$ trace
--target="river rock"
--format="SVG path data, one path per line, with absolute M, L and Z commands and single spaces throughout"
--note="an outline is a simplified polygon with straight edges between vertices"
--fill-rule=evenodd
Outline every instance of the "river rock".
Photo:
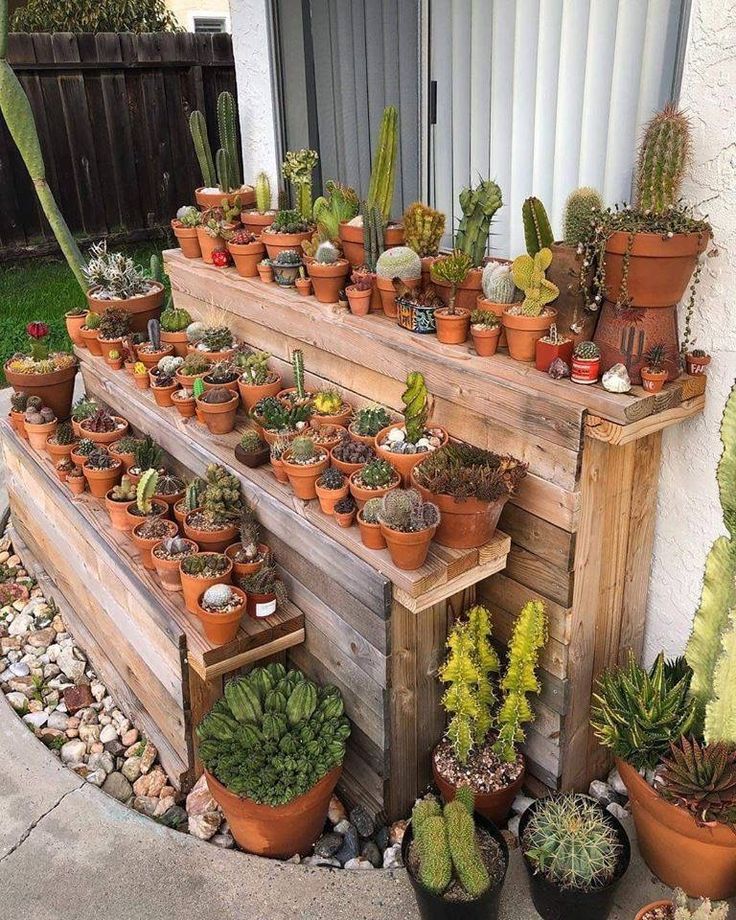
M 56 663 L 64 674 L 75 684 L 79 684 L 83 679 L 85 672 L 86 662 L 76 657 L 72 647 L 63 648 L 57 658 Z
M 33 621 L 31 616 L 26 613 L 19 613 L 13 620 L 8 628 L 8 636 L 20 636 L 26 634 L 32 626 Z
M 121 768 L 122 774 L 132 783 L 136 782 L 140 776 L 140 758 L 134 756 L 126 759 Z
M 363 844 L 361 851 L 361 857 L 368 860 L 374 868 L 381 868 L 383 863 L 382 855 L 377 845 L 373 841 L 369 840 Z
M 199 839 L 208 840 L 218 831 L 221 820 L 220 812 L 210 811 L 203 814 L 190 814 L 188 823 L 189 827 L 189 833 Z
M 358 805 L 350 811 L 349 819 L 358 832 L 359 836 L 365 838 L 369 838 L 373 835 L 375 828 L 375 824 L 374 820 L 362 805 Z
M 628 393 L 631 389 L 631 383 L 629 374 L 625 365 L 621 363 L 617 363 L 604 373 L 602 379 L 602 384 L 604 388 L 610 392 L 617 393 Z
M 187 796 L 186 801 L 186 811 L 190 816 L 203 814 L 217 809 L 217 805 L 214 799 L 211 795 L 206 781 L 206 777 L 202 775 Z
M 107 744 L 109 742 L 118 740 L 118 736 L 114 726 L 107 724 L 100 730 L 99 739 L 103 744 Z
M 349 860 L 345 863 L 343 868 L 347 870 L 369 870 L 374 868 L 371 862 L 367 859 L 361 857 L 357 857 Z
M 133 793 L 132 787 L 129 781 L 119 772 L 111 772 L 107 777 L 102 787 L 103 791 L 120 801 L 124 803 L 128 801 Z
M 328 818 L 333 827 L 342 821 L 347 819 L 347 812 L 341 800 L 335 795 L 333 795 L 330 800 L 328 811 Z
M 341 848 L 343 841 L 343 836 L 335 832 L 330 832 L 322 836 L 317 842 L 314 847 L 314 855 L 322 857 L 332 857 Z
M 107 774 L 114 772 L 115 766 L 113 756 L 107 752 L 103 751 L 104 752 L 91 754 L 88 760 L 88 765 L 91 771 L 102 770 Z
M 144 749 L 140 757 L 140 765 L 141 773 L 144 774 L 148 773 L 155 761 L 157 756 L 157 750 L 150 740 L 146 740 Z
M 48 718 L 48 714 L 42 710 L 37 712 L 31 712 L 23 716 L 23 721 L 27 724 L 31 725 L 34 729 L 39 729 L 46 725 Z
M 16 691 L 14 691 L 7 694 L 6 698 L 15 711 L 25 711 L 28 707 L 28 699 L 24 693 Z
M 62 762 L 69 764 L 73 764 L 80 763 L 86 755 L 86 743 L 79 739 L 75 739 L 69 741 L 62 746 L 60 753 Z
M 75 714 L 79 711 L 89 707 L 94 701 L 88 684 L 82 684 L 72 687 L 67 686 L 63 691 L 63 698 L 69 713 Z
M 102 787 L 108 774 L 102 769 L 97 769 L 87 774 L 86 781 L 98 787 Z
M 355 827 L 347 822 L 343 821 L 336 827 L 336 831 L 343 834 L 343 841 L 341 847 L 334 855 L 337 860 L 344 866 L 347 862 L 358 857 L 360 853 L 360 844 L 358 832 Z
M 401 844 L 394 844 L 386 849 L 383 855 L 383 869 L 394 869 L 401 868 L 403 864 L 401 857 Z
M 47 648 L 54 641 L 56 634 L 55 630 L 51 627 L 46 627 L 46 628 L 38 630 L 31 634 L 28 638 L 28 644 L 35 648 Z

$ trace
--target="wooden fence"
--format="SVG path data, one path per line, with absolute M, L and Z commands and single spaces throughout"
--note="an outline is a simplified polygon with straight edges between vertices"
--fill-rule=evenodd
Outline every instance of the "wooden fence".
M 184 33 L 128 34 L 11 33 L 8 57 L 30 100 L 35 117 L 50 186 L 72 231 L 85 241 L 110 236 L 122 241 L 146 238 L 167 226 L 179 205 L 193 203 L 193 189 L 202 183 L 187 124 L 188 113 L 196 107 L 206 112 L 213 148 L 216 143 L 216 98 L 222 90 L 236 91 L 231 36 Z M 2 118 L 0 122 L 0 258 L 55 250 L 55 240 L 39 206 L 24 165 Z

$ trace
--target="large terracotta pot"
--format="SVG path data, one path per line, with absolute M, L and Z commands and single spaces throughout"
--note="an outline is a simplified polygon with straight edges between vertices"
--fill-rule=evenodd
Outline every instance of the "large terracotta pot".
M 408 486 L 411 479 L 411 471 L 417 463 L 426 458 L 426 452 L 413 454 L 400 454 L 389 451 L 380 446 L 381 442 L 385 439 L 391 429 L 398 426 L 390 425 L 380 431 L 374 440 L 374 449 L 380 458 L 388 461 L 400 475 L 404 486 Z M 446 445 L 449 437 L 446 430 L 440 429 L 442 433 L 442 446 Z M 440 426 L 432 426 L 437 428 Z
M 244 383 L 241 378 L 238 382 L 238 387 L 242 402 L 248 414 L 260 400 L 268 396 L 274 396 L 281 391 L 283 384 L 282 377 L 274 372 L 272 381 L 262 385 L 253 385 Z
M 196 509 L 188 513 L 184 519 L 183 526 L 184 532 L 187 537 L 198 544 L 202 552 L 223 552 L 236 538 L 239 526 L 235 523 L 229 524 L 215 531 L 200 530 L 191 524 L 190 517 L 201 509 Z
M 80 435 L 96 444 L 109 445 L 120 439 L 127 434 L 129 427 L 129 423 L 123 418 L 119 416 L 113 416 L 116 426 L 114 430 L 97 432 L 89 430 L 86 426 L 88 420 L 84 419 L 80 424 Z
M 415 532 L 400 532 L 387 527 L 381 522 L 381 533 L 387 545 L 392 561 L 397 568 L 408 571 L 412 571 L 420 568 L 426 560 L 431 542 L 436 530 L 434 527 Z
M 555 310 L 551 310 L 546 314 L 535 316 L 529 316 L 504 312 L 502 320 L 506 335 L 509 354 L 513 359 L 524 362 L 531 362 L 535 361 L 536 342 L 548 332 L 557 315 Z
M 553 255 L 552 263 L 546 271 L 546 278 L 558 287 L 560 293 L 554 303 L 557 314 L 557 322 L 558 333 L 562 336 L 571 338 L 574 344 L 592 339 L 598 319 L 599 313 L 587 311 L 585 290 L 581 290 L 580 279 L 581 264 L 584 257 L 577 249 L 562 242 L 555 242 L 550 248 Z M 586 283 L 586 289 L 591 286 L 593 270 L 591 266 Z M 574 323 L 580 331 L 574 332 L 572 328 Z
M 88 310 L 80 314 L 68 313 L 65 314 L 65 321 L 68 334 L 72 342 L 79 347 L 86 347 L 80 331 L 86 320 Z
M 151 549 L 151 558 L 155 569 L 159 577 L 161 586 L 165 590 L 172 592 L 178 592 L 182 590 L 179 565 L 181 560 L 164 559 L 156 555 L 155 550 L 161 543 L 156 543 Z M 190 540 L 186 539 L 185 542 L 192 552 L 198 552 L 197 544 Z
M 255 190 L 250 186 L 244 186 L 238 191 L 226 194 L 218 190 L 214 192 L 206 192 L 203 187 L 195 189 L 195 199 L 200 208 L 206 209 L 222 206 L 223 200 L 227 200 L 228 205 L 232 206 L 238 198 L 243 208 L 248 208 L 255 204 Z
M 209 790 L 222 809 L 236 842 L 246 851 L 257 855 L 285 859 L 297 853 L 304 856 L 310 853 L 313 845 L 322 832 L 327 814 L 330 799 L 342 771 L 342 766 L 337 766 L 324 776 L 306 793 L 283 805 L 275 807 L 256 803 L 249 799 L 238 796 L 221 784 L 215 777 L 205 770 Z
M 365 264 L 364 237 L 363 226 L 351 225 L 347 222 L 341 222 L 339 226 L 339 235 L 344 254 L 353 267 L 359 267 Z M 405 244 L 404 225 L 390 225 L 384 231 L 384 245 L 386 249 Z
M 181 568 L 181 561 L 180 564 L 180 578 L 184 602 L 187 610 L 191 613 L 196 615 L 198 603 L 199 599 L 208 588 L 216 584 L 230 584 L 232 575 L 232 564 L 229 560 L 229 566 L 223 574 L 213 578 L 202 578 L 186 574 Z
M 642 309 L 631 311 L 618 311 L 613 302 L 605 301 L 602 307 L 600 317 L 593 341 L 599 346 L 601 354 L 601 372 L 605 372 L 617 363 L 623 363 L 627 368 L 631 381 L 635 385 L 641 383 L 641 370 L 645 363 L 644 356 L 654 344 L 663 344 L 674 357 L 679 351 L 677 316 L 677 307 Z M 675 359 L 666 365 L 669 381 L 679 376 L 679 367 Z
M 89 307 L 93 312 L 100 314 L 111 308 L 121 309 L 131 314 L 131 332 L 145 332 L 150 319 L 159 319 L 164 297 L 164 286 L 159 282 L 151 281 L 155 288 L 150 293 L 137 297 L 122 299 L 101 300 L 96 298 L 94 288 L 88 290 L 86 295 Z
M 651 871 L 670 887 L 680 887 L 690 896 L 724 900 L 736 895 L 736 833 L 724 824 L 699 825 L 690 813 L 661 797 L 632 766 L 619 760 L 616 765 L 628 791 L 641 854 Z
M 211 434 L 223 434 L 231 432 L 234 428 L 236 415 L 239 402 L 239 396 L 236 392 L 228 402 L 220 403 L 207 403 L 200 399 L 195 400 L 198 417 L 199 412 Z
M 184 227 L 179 220 L 175 219 L 171 221 L 171 226 L 178 242 L 182 253 L 186 258 L 191 259 L 201 258 L 202 253 L 197 234 L 196 227 Z
M 79 365 L 75 362 L 72 366 L 49 373 L 39 374 L 22 374 L 5 369 L 5 374 L 8 382 L 16 392 L 39 397 L 45 405 L 52 409 L 58 421 L 63 421 L 69 418 L 73 398 L 75 378 Z
M 616 304 L 619 298 L 623 274 L 625 256 L 632 234 L 633 238 L 629 259 L 627 289 L 631 307 L 671 307 L 680 301 L 686 290 L 699 256 L 707 247 L 710 237 L 708 233 L 678 233 L 667 239 L 656 233 L 631 233 L 620 231 L 611 235 L 605 246 L 605 268 L 606 298 Z
M 517 795 L 521 790 L 525 776 L 525 761 L 524 768 L 517 779 L 509 786 L 491 793 L 475 793 L 475 811 L 487 819 L 498 825 L 504 824 L 511 810 L 512 803 Z M 433 751 L 432 760 L 432 768 L 434 781 L 444 801 L 449 802 L 455 799 L 456 787 L 441 774 L 437 768 Z
M 246 595 L 240 588 L 234 587 L 230 589 L 239 597 L 240 603 L 232 612 L 225 614 L 213 613 L 203 608 L 202 603 L 205 591 L 198 600 L 196 613 L 202 624 L 207 639 L 214 645 L 223 645 L 232 641 L 236 638 L 245 609 L 246 601 Z
M 226 244 L 224 238 L 220 236 L 214 237 L 208 234 L 204 227 L 199 226 L 196 229 L 203 260 L 206 264 L 213 264 L 213 253 L 216 251 L 226 251 Z
M 302 256 L 302 242 L 310 239 L 313 235 L 313 231 L 305 231 L 291 234 L 287 233 L 273 232 L 268 231 L 262 234 L 261 240 L 265 245 L 269 259 L 273 260 L 280 252 L 288 250 L 295 250 Z
M 483 546 L 493 538 L 500 516 L 509 496 L 505 494 L 494 502 L 486 502 L 473 498 L 458 500 L 448 495 L 432 493 L 415 481 L 415 468 L 412 472 L 412 484 L 420 493 L 424 501 L 432 502 L 440 508 L 441 519 L 434 538 L 438 544 L 453 548 L 465 549 Z
M 463 282 L 456 288 L 455 307 L 471 311 L 476 308 L 478 298 L 482 293 L 482 268 L 472 268 Z M 451 285 L 435 280 L 432 276 L 432 281 L 437 291 L 438 296 L 448 305 L 452 294 L 452 289 Z
M 245 210 L 241 212 L 241 222 L 247 230 L 255 235 L 260 235 L 266 228 L 272 224 L 278 211 L 268 211 L 262 213 L 256 210 Z
M 265 256 L 265 246 L 260 240 L 255 242 L 246 244 L 241 244 L 227 243 L 227 248 L 232 256 L 238 274 L 243 277 L 257 277 L 258 273 L 257 266 Z
M 312 283 L 315 297 L 319 302 L 329 304 L 338 303 L 338 292 L 344 288 L 350 265 L 347 259 L 340 259 L 333 263 L 322 263 L 312 260 L 307 264 L 308 273 Z

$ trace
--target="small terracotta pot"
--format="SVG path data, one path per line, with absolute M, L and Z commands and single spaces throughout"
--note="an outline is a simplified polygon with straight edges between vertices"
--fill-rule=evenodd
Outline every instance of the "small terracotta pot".
M 122 465 L 119 461 L 115 461 L 115 465 L 109 469 L 98 470 L 89 468 L 86 461 L 82 468 L 83 473 L 88 483 L 89 489 L 92 495 L 97 498 L 104 498 L 106 494 L 119 480 L 122 474 Z
M 363 520 L 362 513 L 360 509 L 357 514 L 357 521 L 362 542 L 368 548 L 376 550 L 385 549 L 387 545 L 382 533 L 380 523 L 369 523 Z
M 110 356 L 112 352 L 116 352 L 120 353 L 122 346 L 122 338 L 108 339 L 104 339 L 98 336 L 98 341 L 102 352 L 102 356 L 111 367 L 114 361 Z M 122 367 L 122 357 L 120 360 Z
M 374 440 L 374 449 L 379 457 L 388 461 L 400 475 L 404 484 L 408 485 L 413 467 L 419 462 L 426 457 L 426 453 L 406 454 L 398 454 L 387 450 L 380 446 L 381 443 L 392 429 L 401 426 L 390 425 L 380 431 Z M 440 429 L 442 433 L 442 447 L 448 442 L 448 432 L 444 429 Z M 438 428 L 441 426 L 432 426 Z
M 182 501 L 179 501 L 173 506 L 172 511 L 174 519 L 183 527 L 183 523 L 187 513 L 188 513 L 185 509 Z
M 478 298 L 482 293 L 482 268 L 472 268 L 462 283 L 456 287 L 455 304 L 456 309 L 462 308 L 471 311 L 476 307 Z M 445 304 L 449 304 L 452 293 L 452 286 L 436 280 L 432 276 L 432 281 L 439 297 L 443 300 Z
M 218 351 L 205 351 L 197 349 L 195 345 L 188 344 L 187 349 L 187 353 L 196 353 L 202 356 L 214 364 L 232 359 L 236 351 L 235 346 Z M 199 374 L 194 377 L 203 376 L 203 374 Z
M 158 500 L 153 500 L 152 504 L 153 510 L 151 514 L 145 517 L 140 515 L 133 514 L 132 511 L 138 505 L 134 500 L 126 509 L 126 515 L 129 525 L 128 529 L 131 530 L 136 526 L 146 520 L 150 520 L 153 517 L 167 517 L 169 508 L 167 504 Z
M 312 292 L 312 282 L 310 278 L 297 277 L 295 280 L 295 286 L 299 294 L 304 297 L 311 296 Z
M 289 479 L 282 461 L 271 457 L 270 463 L 271 463 L 272 470 L 277 481 L 285 484 L 289 482 Z
M 652 371 L 647 368 L 642 367 L 640 372 L 642 380 L 642 388 L 646 391 L 652 393 L 656 393 L 661 391 L 668 377 L 668 373 L 666 370 L 660 371 Z
M 8 416 L 12 427 L 17 434 L 24 439 L 29 440 L 25 430 L 24 419 L 24 412 L 11 409 Z
M 233 258 L 236 270 L 241 277 L 257 277 L 258 273 L 257 266 L 261 262 L 265 255 L 265 247 L 261 241 L 257 241 L 249 244 L 239 244 L 227 243 L 227 248 Z
M 75 445 L 75 443 L 67 444 L 61 444 L 51 443 L 53 435 L 47 438 L 45 448 L 47 452 L 55 463 L 70 456 L 71 452 Z
M 197 236 L 203 261 L 207 264 L 213 265 L 213 253 L 216 251 L 226 251 L 226 244 L 224 238 L 220 236 L 214 238 L 209 235 L 202 226 L 196 228 Z
M 350 285 L 345 289 L 350 310 L 353 315 L 364 316 L 369 313 L 372 293 L 372 289 L 361 290 L 354 285 Z
M 73 344 L 84 349 L 86 345 L 80 331 L 86 320 L 88 312 L 86 310 L 80 314 L 75 314 L 65 313 L 65 321 L 68 334 Z
M 227 194 L 219 190 L 212 192 L 205 191 L 205 187 L 200 187 L 195 190 L 195 199 L 198 206 L 205 210 L 215 207 L 221 207 L 224 200 L 232 208 L 238 199 L 243 208 L 249 208 L 255 204 L 255 190 L 250 186 L 245 185 L 240 189 Z
M 258 263 L 257 268 L 258 275 L 262 283 L 274 283 L 274 274 L 272 266 L 267 261 L 262 261 Z
M 296 233 L 288 233 L 272 232 L 268 230 L 263 232 L 261 239 L 266 248 L 269 259 L 274 260 L 280 252 L 288 250 L 295 250 L 300 253 L 302 252 L 302 242 L 310 239 L 313 234 L 312 230 Z
M 238 461 L 249 468 L 254 469 L 264 465 L 268 462 L 270 455 L 270 450 L 267 444 L 258 450 L 249 452 L 244 450 L 240 444 L 237 444 L 234 450 L 235 456 Z
M 223 645 L 234 640 L 237 635 L 246 605 L 246 595 L 240 588 L 232 587 L 231 591 L 237 595 L 241 603 L 231 612 L 226 614 L 214 613 L 208 611 L 202 607 L 203 592 L 198 601 L 196 613 L 202 624 L 207 639 L 214 645 Z
M 327 773 L 306 793 L 281 806 L 263 805 L 235 794 L 222 785 L 215 777 L 205 770 L 209 790 L 223 811 L 236 841 L 246 851 L 257 855 L 285 859 L 296 853 L 304 856 L 310 853 L 313 845 L 323 830 L 331 797 L 342 771 L 342 766 L 337 766 Z
M 262 558 L 256 561 L 251 563 L 236 562 L 234 556 L 240 549 L 243 544 L 239 541 L 230 545 L 225 549 L 225 554 L 233 563 L 233 576 L 238 580 L 257 572 L 262 568 L 263 563 Z M 271 549 L 265 544 L 258 544 L 258 552 L 261 557 L 268 555 Z
M 235 392 L 229 401 L 224 403 L 208 403 L 199 398 L 194 401 L 199 418 L 199 412 L 211 434 L 225 434 L 231 432 L 235 426 L 235 419 L 239 402 L 239 395 Z
M 123 369 L 123 358 L 121 357 L 114 359 L 109 356 L 106 358 L 108 364 L 112 370 L 119 371 Z
M 193 614 L 197 614 L 198 600 L 208 588 L 216 584 L 230 584 L 232 575 L 232 564 L 228 559 L 228 567 L 223 574 L 214 578 L 202 578 L 186 574 L 182 569 L 180 564 L 180 579 L 184 602 L 187 610 Z
M 137 360 L 141 362 L 149 371 L 155 368 L 160 360 L 173 354 L 174 348 L 173 344 L 162 344 L 162 346 L 159 350 L 153 351 L 148 351 L 137 349 Z
M 273 223 L 277 213 L 275 210 L 271 211 L 261 212 L 257 210 L 243 210 L 240 216 L 241 222 L 247 231 L 258 236 L 269 226 Z
M 281 391 L 283 382 L 281 375 L 274 372 L 272 375 L 274 379 L 270 382 L 262 385 L 245 384 L 242 379 L 238 380 L 238 387 L 241 399 L 246 411 L 250 412 L 259 401 L 264 398 L 270 396 L 275 396 Z
M 494 502 L 481 501 L 476 498 L 467 498 L 459 501 L 448 495 L 432 493 L 417 483 L 415 477 L 416 467 L 412 474 L 411 485 L 420 492 L 423 500 L 437 505 L 440 511 L 441 519 L 434 537 L 437 543 L 444 546 L 461 549 L 479 548 L 489 542 L 493 537 L 501 514 L 508 500 L 509 495 L 503 495 Z
M 343 288 L 350 269 L 350 265 L 347 259 L 339 259 L 335 262 L 328 264 L 318 262 L 313 260 L 308 263 L 307 268 L 313 286 L 315 299 L 320 302 L 330 304 L 338 302 L 339 291 Z
M 501 331 L 498 343 L 498 347 L 505 348 L 507 345 L 506 334 L 502 324 L 502 317 L 509 304 L 503 303 L 498 303 L 485 299 L 482 294 L 477 297 L 476 304 L 477 309 L 494 313 L 498 318 L 501 325 Z
M 333 515 L 336 503 L 344 498 L 348 495 L 349 489 L 347 480 L 340 489 L 326 489 L 320 485 L 318 481 L 315 484 L 316 493 L 322 512 L 327 515 Z
M 556 311 L 552 310 L 540 316 L 526 316 L 522 314 L 512 314 L 505 311 L 501 319 L 506 333 L 508 347 L 510 356 L 516 360 L 526 362 L 531 362 L 535 361 L 536 343 L 540 338 L 547 334 L 552 324 L 556 319 Z
M 161 537 L 149 538 L 145 538 L 136 533 L 141 524 L 135 526 L 131 532 L 131 539 L 138 550 L 144 568 L 150 570 L 154 570 L 154 566 L 151 555 L 151 548 L 163 539 Z M 175 521 L 166 520 L 164 522 L 168 529 L 168 537 L 175 537 L 178 533 L 178 526 Z
M 133 376 L 134 385 L 139 389 L 144 390 L 148 389 L 150 385 L 150 379 L 148 373 L 135 373 Z
M 356 516 L 356 508 L 347 512 L 342 512 L 334 511 L 334 517 L 338 525 L 342 528 L 348 528 L 352 526 Z
M 642 908 L 637 914 L 635 920 L 648 920 L 649 913 L 658 909 L 669 908 L 674 912 L 674 903 L 670 900 L 657 900 L 659 901 L 652 902 Z
M 238 533 L 238 524 L 228 524 L 215 531 L 199 530 L 190 523 L 191 516 L 201 509 L 196 509 L 184 516 L 183 527 L 186 536 L 198 544 L 202 552 L 218 552 L 223 553 L 228 546 L 232 544 Z
M 546 342 L 541 339 L 536 342 L 535 353 L 535 367 L 538 371 L 547 372 L 553 361 L 559 358 L 565 362 L 570 367 L 573 363 L 573 350 L 574 344 L 572 339 L 563 340 L 556 343 Z
M 289 482 L 296 497 L 305 500 L 317 498 L 316 481 L 329 466 L 329 455 L 325 453 L 320 460 L 314 463 L 302 465 L 289 462 L 290 451 L 288 450 L 282 455 L 282 460 Z
M 420 568 L 426 560 L 430 544 L 435 532 L 436 528 L 427 528 L 421 531 L 406 533 L 393 530 L 381 524 L 381 532 L 385 540 L 393 562 L 396 567 L 403 570 L 412 571 Z
M 133 500 L 129 501 L 116 501 L 111 498 L 112 488 L 105 495 L 105 505 L 110 517 L 113 529 L 128 532 L 131 530 L 130 521 L 126 513 L 129 506 L 133 504 Z
M 470 310 L 460 309 L 456 308 L 455 315 L 449 313 L 446 309 L 435 310 L 435 318 L 437 329 L 437 338 L 440 343 L 453 345 L 462 344 L 467 340 L 470 324 Z
M 88 329 L 84 327 L 81 327 L 79 333 L 83 342 L 85 347 L 89 350 L 91 355 L 100 357 L 102 354 L 102 349 L 99 340 L 99 333 L 98 329 Z
M 481 815 L 495 824 L 500 826 L 505 823 L 509 815 L 513 801 L 522 788 L 525 776 L 525 763 L 519 777 L 512 784 L 491 793 L 481 793 L 475 792 L 475 810 Z M 435 760 L 435 754 L 433 750 L 432 759 L 432 768 L 434 781 L 445 803 L 454 800 L 457 788 L 438 771 Z
M 67 476 L 66 483 L 73 494 L 80 495 L 84 493 L 86 488 L 86 482 L 84 476 L 80 477 L 71 477 Z
M 119 440 L 126 435 L 129 429 L 129 423 L 123 418 L 119 416 L 113 416 L 116 423 L 116 428 L 112 431 L 98 432 L 90 431 L 86 426 L 87 420 L 83 420 L 80 424 L 80 431 L 81 437 L 91 440 L 95 444 L 109 445 Z
M 183 255 L 189 259 L 194 259 L 201 258 L 202 253 L 198 238 L 196 227 L 184 227 L 179 220 L 175 219 L 171 221 L 171 226 Z
M 161 342 L 166 346 L 171 346 L 174 355 L 180 357 L 186 357 L 188 341 L 185 330 L 174 332 L 161 330 L 160 334 Z
M 373 498 L 381 498 L 390 491 L 401 486 L 401 481 L 400 476 L 397 476 L 396 480 L 388 486 L 383 488 L 370 490 L 364 488 L 356 483 L 359 471 L 349 476 L 349 486 L 350 492 L 355 500 L 358 509 L 361 510 L 367 501 Z
M 364 230 L 362 226 L 354 226 L 345 221 L 339 224 L 339 237 L 344 254 L 353 267 L 359 267 L 365 264 L 364 235 Z M 386 249 L 396 246 L 403 245 L 405 240 L 404 227 L 399 224 L 391 224 L 384 230 L 384 245 Z
M 145 332 L 150 319 L 157 319 L 160 315 L 164 297 L 164 286 L 159 282 L 151 282 L 153 289 L 145 295 L 127 298 L 104 300 L 98 299 L 94 288 L 90 288 L 86 295 L 89 308 L 94 312 L 100 314 L 109 309 L 122 309 L 131 314 L 131 320 L 130 327 L 132 332 Z
M 470 330 L 475 350 L 479 356 L 487 357 L 494 356 L 500 343 L 502 328 L 500 325 L 494 328 L 472 327 L 472 325 Z
M 108 448 L 108 452 L 116 459 L 121 461 L 126 472 L 135 462 L 135 456 L 132 452 L 124 453 L 116 449 L 117 442 L 113 442 Z
M 573 355 L 571 361 L 571 380 L 576 383 L 586 385 L 593 384 L 597 382 L 600 372 L 601 361 L 600 357 L 590 358 L 583 358 Z M 538 341 L 537 348 L 541 344 Z M 665 371 L 665 380 L 667 375 Z
M 249 593 L 247 598 L 246 611 L 250 618 L 256 620 L 263 620 L 275 614 L 277 609 L 277 603 L 275 594 L 259 594 Z
M 165 590 L 172 592 L 182 591 L 179 565 L 181 560 L 175 560 L 165 559 L 157 556 L 155 552 L 156 548 L 162 545 L 162 540 L 151 548 L 151 558 L 155 569 L 160 579 L 161 587 Z M 198 546 L 192 541 L 187 539 L 183 542 L 194 552 L 198 552 Z
M 195 398 L 192 396 L 185 396 L 183 390 L 175 390 L 171 395 L 171 402 L 183 418 L 190 418 L 195 416 Z
M 57 420 L 36 424 L 24 422 L 24 427 L 31 447 L 38 453 L 46 453 L 47 441 L 56 431 L 58 424 Z
M 695 356 L 690 353 L 686 354 L 686 355 L 686 370 L 687 374 L 696 376 L 701 375 L 705 375 L 707 366 L 711 363 L 711 355 Z
M 392 279 L 384 278 L 377 275 L 375 279 L 375 288 L 379 293 L 384 314 L 390 318 L 396 318 L 398 314 L 398 308 L 396 302 L 396 293 Z M 403 283 L 411 290 L 416 290 L 419 286 L 421 282 L 421 278 L 415 279 L 402 279 Z

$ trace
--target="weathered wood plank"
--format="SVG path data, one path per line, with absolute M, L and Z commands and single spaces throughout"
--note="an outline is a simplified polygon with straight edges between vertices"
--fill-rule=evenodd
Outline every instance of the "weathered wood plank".
M 705 395 L 698 395 L 673 408 L 662 411 L 626 425 L 615 424 L 605 419 L 595 415 L 589 415 L 586 419 L 586 435 L 591 438 L 604 441 L 611 444 L 623 445 L 658 432 L 671 425 L 685 420 L 703 411 L 705 404 Z

